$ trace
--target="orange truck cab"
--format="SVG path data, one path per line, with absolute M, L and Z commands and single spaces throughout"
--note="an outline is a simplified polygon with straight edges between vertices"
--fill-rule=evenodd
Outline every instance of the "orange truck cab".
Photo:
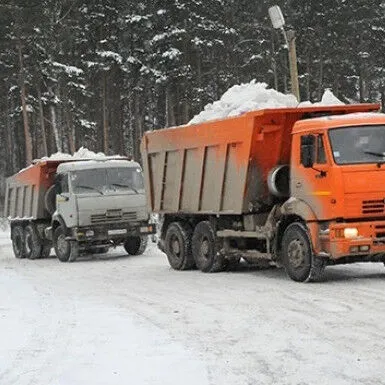
M 253 264 L 262 259 L 284 266 L 289 277 L 296 281 L 310 281 L 319 279 L 327 265 L 360 261 L 385 262 L 385 114 L 378 113 L 379 104 L 358 104 L 356 105 L 316 106 L 253 111 L 237 117 L 145 133 L 142 143 L 142 150 L 148 207 L 152 212 L 159 213 L 162 221 L 159 246 L 165 252 L 172 267 L 178 271 L 195 267 L 205 272 L 215 272 L 236 264 L 241 257 Z

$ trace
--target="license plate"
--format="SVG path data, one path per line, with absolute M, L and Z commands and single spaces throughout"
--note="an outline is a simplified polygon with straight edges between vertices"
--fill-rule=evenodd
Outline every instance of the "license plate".
M 108 230 L 108 235 L 122 235 L 127 234 L 127 230 L 125 229 L 117 229 L 115 230 Z

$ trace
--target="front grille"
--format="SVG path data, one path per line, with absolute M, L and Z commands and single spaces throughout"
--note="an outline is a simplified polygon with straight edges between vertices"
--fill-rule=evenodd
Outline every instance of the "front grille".
M 129 221 L 133 221 L 137 219 L 137 213 L 135 212 L 122 212 L 122 210 L 109 210 L 104 214 L 97 214 L 91 215 L 91 224 L 96 224 L 94 225 L 100 224 L 111 223 Z
M 384 200 L 364 200 L 362 203 L 362 213 L 365 214 L 379 214 L 384 213 L 385 205 Z
M 375 228 L 375 236 L 377 239 L 384 238 L 385 240 L 385 225 L 376 225 Z

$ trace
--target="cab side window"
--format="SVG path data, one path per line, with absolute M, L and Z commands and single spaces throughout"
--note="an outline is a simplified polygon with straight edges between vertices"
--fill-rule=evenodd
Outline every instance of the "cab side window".
M 327 163 L 326 156 L 325 148 L 324 144 L 323 135 L 318 135 L 317 137 L 316 144 L 317 142 L 316 151 L 316 163 L 319 164 L 325 164 Z
M 57 178 L 57 184 L 58 190 L 60 194 L 69 192 L 69 185 L 68 178 L 68 174 L 59 174 Z

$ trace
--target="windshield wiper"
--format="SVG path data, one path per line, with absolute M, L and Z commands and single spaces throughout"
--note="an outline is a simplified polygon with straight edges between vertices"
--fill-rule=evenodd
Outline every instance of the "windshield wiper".
M 94 187 L 85 185 L 78 185 L 75 187 L 80 188 L 82 188 L 91 190 L 96 191 L 102 195 L 104 195 L 104 193 L 100 190 Z
M 133 190 L 136 194 L 139 194 L 139 191 L 136 189 L 130 186 L 123 184 L 113 183 L 110 185 L 114 186 L 126 188 Z
M 364 151 L 365 154 L 374 155 L 372 156 L 384 157 L 385 159 L 385 153 L 376 152 L 368 151 Z

